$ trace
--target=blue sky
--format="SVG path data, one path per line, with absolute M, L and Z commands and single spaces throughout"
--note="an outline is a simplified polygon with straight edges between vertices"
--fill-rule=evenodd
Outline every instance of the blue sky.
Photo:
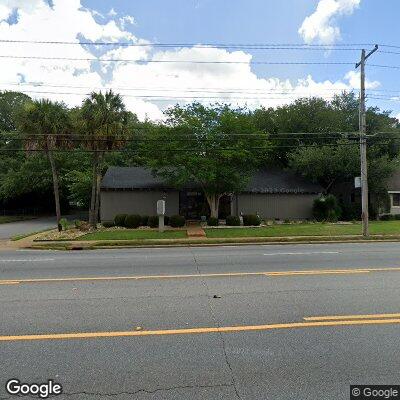
M 0 0 L 0 36 L 13 39 L 116 41 L 135 43 L 142 41 L 161 43 L 286 43 L 335 45 L 355 43 L 372 43 L 400 45 L 398 22 L 400 4 L 398 0 L 205 0 L 51 0 L 34 0 L 27 2 L 20 0 Z M 7 80 L 0 83 L 19 84 L 22 75 L 26 91 L 31 90 L 33 96 L 41 96 L 33 91 L 40 83 L 42 91 L 52 92 L 48 96 L 63 100 L 72 105 L 82 101 L 83 90 L 108 87 L 127 88 L 132 92 L 123 91 L 129 107 L 141 117 L 160 118 L 162 110 L 174 103 L 190 101 L 187 89 L 193 87 L 206 91 L 218 87 L 225 91 L 240 88 L 228 102 L 245 103 L 251 107 L 278 105 L 304 94 L 329 97 L 343 89 L 357 89 L 358 78 L 352 65 L 191 65 L 151 64 L 145 65 L 66 61 L 27 60 L 12 63 L 1 59 Z M 23 56 L 37 55 L 78 58 L 96 57 L 150 60 L 157 59 L 240 61 L 244 64 L 250 61 L 286 62 L 357 62 L 360 50 L 348 51 L 250 50 L 199 49 L 190 47 L 165 51 L 155 48 L 99 48 L 76 46 L 36 46 L 18 45 L 11 47 L 3 44 L 0 54 L 7 54 L 11 51 Z M 369 95 L 391 96 L 391 100 L 400 95 L 400 69 L 369 67 L 367 73 Z M 371 58 L 371 63 L 400 66 L 400 55 L 378 53 Z M 400 102 L 370 99 L 369 103 L 393 110 L 394 115 L 400 115 Z M 150 94 L 160 96 L 169 93 L 172 98 L 167 100 L 145 98 Z M 286 100 L 278 95 L 284 89 L 292 93 Z M 247 91 L 254 99 L 238 100 Z M 224 98 L 213 89 L 212 96 Z M 400 49 L 381 48 L 400 52 Z

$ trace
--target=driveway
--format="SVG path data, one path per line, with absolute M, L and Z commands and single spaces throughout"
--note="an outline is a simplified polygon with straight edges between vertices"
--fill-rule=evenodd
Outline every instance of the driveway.
M 3 224 L 0 224 L 0 240 L 6 240 L 16 235 L 33 233 L 39 231 L 54 228 L 56 228 L 56 221 L 55 216 L 45 217 L 41 217 L 30 220 L 16 222 Z M 76 215 L 70 215 L 68 216 L 62 216 L 70 220 L 82 218 L 82 216 Z

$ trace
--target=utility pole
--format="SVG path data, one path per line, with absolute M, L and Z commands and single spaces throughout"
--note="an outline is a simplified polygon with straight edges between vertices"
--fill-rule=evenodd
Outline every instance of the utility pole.
M 365 49 L 362 50 L 361 57 L 361 61 L 356 64 L 356 68 L 361 67 L 360 76 L 361 74 L 360 96 L 359 119 L 360 143 L 361 169 L 361 187 L 362 209 L 362 233 L 364 237 L 369 237 L 369 228 L 368 224 L 369 222 L 368 199 L 368 181 L 367 158 L 367 149 L 366 126 L 366 116 L 365 93 L 365 62 L 372 54 L 378 50 L 378 45 L 375 45 L 374 49 L 367 54 Z

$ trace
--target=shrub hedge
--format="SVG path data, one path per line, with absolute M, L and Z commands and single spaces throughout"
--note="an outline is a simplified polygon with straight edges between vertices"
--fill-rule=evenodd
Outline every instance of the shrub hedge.
M 148 226 L 148 222 L 149 216 L 145 215 L 146 216 L 141 216 L 141 226 Z
M 172 227 L 183 227 L 185 224 L 185 218 L 182 216 L 178 215 L 174 215 L 169 218 L 169 225 Z
M 226 221 L 226 225 L 229 226 L 240 226 L 240 218 L 237 216 L 227 216 Z
M 313 209 L 313 215 L 316 220 L 319 221 L 337 222 L 341 215 L 341 210 L 338 203 L 336 197 L 332 195 L 324 196 L 314 200 Z
M 139 227 L 141 223 L 141 219 L 140 215 L 127 215 L 125 218 L 124 225 L 126 228 L 130 228 L 135 229 Z
M 103 221 L 102 223 L 103 227 L 108 228 L 116 226 L 114 225 L 116 224 L 112 221 Z
M 114 219 L 115 226 L 122 227 L 126 226 L 125 225 L 125 219 L 127 216 L 127 214 L 117 214 Z
M 159 217 L 157 216 L 150 216 L 148 219 L 148 226 L 152 228 L 157 228 L 159 225 Z
M 243 215 L 243 224 L 246 226 L 259 226 L 261 223 L 261 218 L 257 215 L 251 214 L 247 214 L 249 215 Z
M 209 217 L 207 221 L 207 225 L 210 226 L 218 226 L 218 222 L 219 224 L 218 218 L 214 217 Z

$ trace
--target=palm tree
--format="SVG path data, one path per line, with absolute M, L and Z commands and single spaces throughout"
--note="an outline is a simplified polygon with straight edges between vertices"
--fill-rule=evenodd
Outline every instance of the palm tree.
M 57 102 L 53 102 L 49 100 L 36 100 L 26 104 L 17 116 L 17 128 L 24 136 L 25 149 L 29 152 L 32 151 L 43 151 L 46 155 L 50 164 L 52 174 L 56 214 L 58 230 L 61 230 L 60 220 L 61 216 L 59 186 L 59 180 L 56 162 L 54 156 L 54 152 L 59 149 L 68 142 L 68 135 L 70 132 L 70 120 L 67 108 L 64 103 Z
M 85 147 L 93 152 L 92 165 L 92 183 L 91 198 L 89 214 L 89 221 L 93 229 L 97 229 L 100 199 L 100 184 L 101 180 L 102 164 L 105 152 L 124 146 L 124 141 L 129 131 L 129 126 L 132 114 L 126 111 L 122 98 L 119 94 L 116 94 L 109 90 L 105 94 L 101 93 L 92 92 L 89 97 L 83 103 L 81 109 L 81 119 L 80 128 L 85 137 L 84 142 Z

